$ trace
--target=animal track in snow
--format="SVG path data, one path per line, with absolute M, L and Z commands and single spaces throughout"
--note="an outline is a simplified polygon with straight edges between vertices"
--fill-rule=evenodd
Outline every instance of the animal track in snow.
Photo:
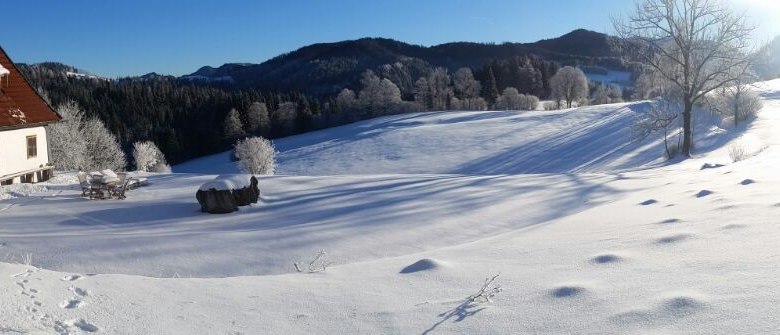
M 64 309 L 73 309 L 82 307 L 84 304 L 81 300 L 73 299 L 69 300 L 66 300 L 60 303 L 59 306 Z
M 713 192 L 709 190 L 700 190 L 696 195 L 697 198 L 702 198 L 710 195 L 714 193 Z
M 746 179 L 742 181 L 741 180 L 740 184 L 745 186 L 748 185 L 755 183 L 755 181 L 751 179 Z

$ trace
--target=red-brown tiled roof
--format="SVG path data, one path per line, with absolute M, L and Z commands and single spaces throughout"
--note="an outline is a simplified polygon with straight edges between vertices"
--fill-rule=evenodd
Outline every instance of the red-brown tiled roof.
M 58 121 L 62 119 L 38 94 L 21 74 L 2 48 L 0 48 L 0 65 L 11 73 L 0 78 L 0 129 L 7 128 L 18 128 L 35 126 Z

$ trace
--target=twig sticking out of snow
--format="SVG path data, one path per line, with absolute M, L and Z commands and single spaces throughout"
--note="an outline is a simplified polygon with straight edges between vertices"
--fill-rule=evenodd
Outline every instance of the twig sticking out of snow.
M 484 283 L 482 287 L 474 294 L 468 297 L 467 301 L 477 303 L 482 303 L 491 302 L 493 297 L 502 291 L 502 286 L 495 284 L 495 280 L 499 277 L 500 273 L 499 273 L 491 277 L 486 278 Z
M 304 269 L 302 264 L 298 262 L 294 262 L 293 264 L 297 272 L 304 272 L 308 273 L 323 272 L 327 269 L 327 267 L 334 263 L 325 259 L 326 253 L 324 250 L 320 250 L 315 256 L 312 261 L 310 261 L 305 269 Z

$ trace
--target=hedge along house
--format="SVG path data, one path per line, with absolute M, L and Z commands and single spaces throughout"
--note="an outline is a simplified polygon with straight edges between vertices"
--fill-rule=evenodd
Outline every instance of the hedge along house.
M 2 48 L 0 48 L 0 184 L 11 184 L 17 182 L 30 183 L 48 180 L 52 175 L 53 167 L 49 163 L 48 146 L 46 130 L 47 125 L 62 119 L 41 96 L 36 92 L 19 71 Z

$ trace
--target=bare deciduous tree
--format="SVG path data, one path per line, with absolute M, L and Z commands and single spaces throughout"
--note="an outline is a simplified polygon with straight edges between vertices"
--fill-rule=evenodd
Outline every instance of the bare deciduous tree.
M 692 145 L 692 113 L 694 105 L 714 90 L 735 83 L 734 73 L 738 73 L 742 69 L 750 67 L 752 61 L 749 57 L 750 37 L 753 28 L 745 24 L 745 17 L 735 14 L 720 0 L 642 0 L 637 2 L 635 11 L 623 20 L 613 20 L 614 27 L 620 38 L 615 44 L 624 56 L 643 65 L 646 71 L 650 71 L 680 92 L 680 102 L 683 107 L 683 154 L 690 157 Z

